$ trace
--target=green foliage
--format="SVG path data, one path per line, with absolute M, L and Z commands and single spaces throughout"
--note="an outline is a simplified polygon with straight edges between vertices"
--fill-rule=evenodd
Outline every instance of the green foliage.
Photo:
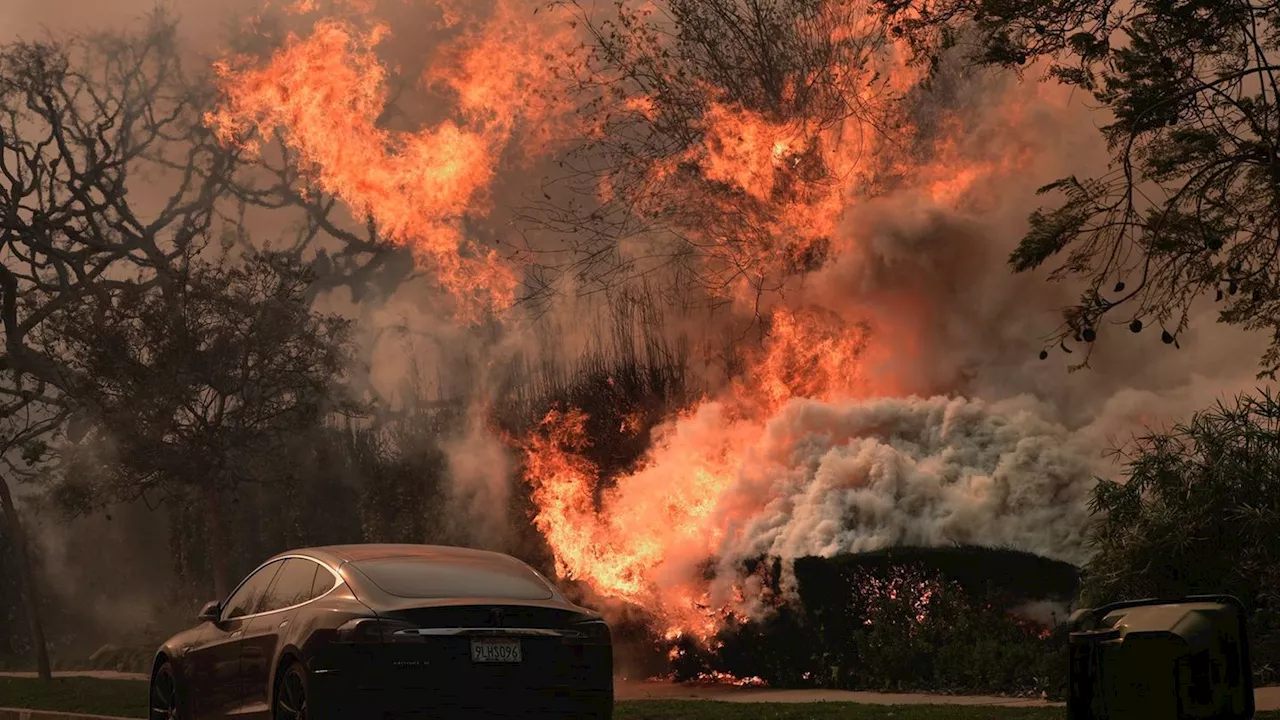
M 1280 579 L 1280 433 L 1280 406 L 1267 390 L 1243 396 L 1200 413 L 1166 431 L 1140 437 L 1124 450 L 1126 477 L 1122 482 L 1104 481 L 1097 485 L 1092 503 L 1100 518 L 1093 537 L 1096 549 L 1083 588 L 1082 603 L 1093 605 L 1136 597 L 1172 597 L 1195 593 L 1228 593 L 1242 599 L 1250 613 L 1255 670 L 1263 679 L 1271 679 L 1280 663 L 1280 597 L 1275 580 Z
M 351 428 L 345 433 L 346 451 L 352 460 L 353 475 L 360 487 L 359 513 L 362 536 L 366 542 L 439 542 L 446 539 L 442 534 L 441 511 L 447 503 L 445 458 L 438 445 L 439 436 L 447 432 L 449 418 L 457 417 L 459 408 L 453 407 L 434 412 L 420 411 L 393 424 L 380 427 Z
M 1077 304 L 1067 309 L 1054 342 L 1094 337 L 1105 320 L 1138 329 L 1158 323 L 1172 339 L 1186 326 L 1192 301 L 1208 293 L 1223 305 L 1219 321 L 1271 332 L 1274 341 L 1261 359 L 1261 375 L 1273 376 L 1280 365 L 1280 269 L 1274 249 L 1280 230 L 1280 38 L 1280 5 L 1214 0 L 1143 0 L 1121 3 L 1110 0 L 876 0 L 884 16 L 913 47 L 919 60 L 935 63 L 963 34 L 976 62 L 1019 69 L 1031 61 L 1043 61 L 1048 77 L 1087 90 L 1112 118 L 1102 129 L 1113 157 L 1109 172 L 1083 183 L 1070 177 L 1045 188 L 1062 194 L 1059 206 L 1033 212 L 1030 229 L 1009 260 L 1016 271 L 1027 271 L 1062 256 L 1050 279 L 1082 279 L 1086 285 Z
M 240 261 L 194 261 L 166 286 L 143 288 L 128 285 L 89 304 L 56 314 L 42 331 L 50 334 L 45 343 L 60 345 L 80 380 L 67 389 L 92 415 L 96 425 L 87 442 L 64 447 L 65 465 L 53 490 L 71 512 L 81 512 L 115 502 L 151 495 L 154 501 L 187 489 L 233 489 L 238 483 L 279 477 L 286 446 L 295 434 L 317 427 L 328 414 L 349 409 L 341 387 L 350 359 L 349 320 L 312 312 L 306 292 L 313 279 L 306 269 L 265 253 Z

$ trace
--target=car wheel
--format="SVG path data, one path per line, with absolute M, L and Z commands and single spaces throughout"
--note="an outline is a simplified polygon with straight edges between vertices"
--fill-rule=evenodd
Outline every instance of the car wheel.
M 166 661 L 159 666 L 153 674 L 150 685 L 149 695 L 150 699 L 150 720 L 180 720 L 183 716 L 181 712 L 181 699 L 172 665 Z
M 275 720 L 306 720 L 308 716 L 308 690 L 306 673 L 304 667 L 299 663 L 293 662 L 286 670 L 282 676 L 276 693 L 274 710 L 273 715 Z

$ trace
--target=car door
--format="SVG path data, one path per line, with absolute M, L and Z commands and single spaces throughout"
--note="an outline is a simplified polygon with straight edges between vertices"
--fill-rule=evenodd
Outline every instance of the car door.
M 244 631 L 261 604 L 283 562 L 278 560 L 261 567 L 249 575 L 232 593 L 221 609 L 218 622 L 213 622 L 201 636 L 199 644 L 188 651 L 187 658 L 191 670 L 192 690 L 190 700 L 193 717 L 199 720 L 213 720 L 224 717 L 243 704 L 241 653 Z
M 234 712 L 238 715 L 266 718 L 270 717 L 271 684 L 274 676 L 275 660 L 279 653 L 282 636 L 286 634 L 299 606 L 312 598 L 312 588 L 318 572 L 330 573 L 311 559 L 300 557 L 286 558 L 268 591 L 258 614 L 253 617 L 245 629 L 242 642 L 241 671 L 244 684 L 244 705 Z

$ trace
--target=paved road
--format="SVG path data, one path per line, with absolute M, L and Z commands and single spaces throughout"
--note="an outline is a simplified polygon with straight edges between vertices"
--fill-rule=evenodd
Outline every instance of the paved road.
M 981 696 L 954 696 L 917 693 L 883 693 L 856 691 L 822 690 L 787 690 L 748 688 L 720 685 L 703 685 L 695 686 L 619 679 L 616 686 L 616 697 L 621 700 L 648 699 L 701 699 L 748 703 L 763 702 L 797 703 L 806 702 L 850 702 L 866 704 L 893 705 L 937 704 L 1018 707 L 1042 707 L 1063 705 L 1036 699 Z M 1280 686 L 1258 688 L 1254 691 L 1257 711 L 1280 710 Z M 54 676 L 81 676 L 108 679 L 147 680 L 145 675 L 107 671 L 81 671 L 77 672 L 57 672 Z M 34 673 L 0 672 L 0 677 L 35 677 Z
M 1051 703 L 1039 699 L 980 696 L 954 696 L 917 693 L 887 693 L 833 690 L 789 690 L 739 687 L 722 685 L 681 685 L 670 683 L 656 683 L 619 680 L 616 685 L 617 699 L 700 699 L 747 703 L 764 702 L 798 703 L 813 702 L 848 702 L 884 705 L 932 704 L 1029 707 L 1062 706 L 1062 703 Z
M 692 686 L 667 683 L 652 683 L 621 680 L 617 683 L 617 699 L 703 699 L 733 702 L 772 702 L 791 703 L 814 702 L 847 702 L 883 705 L 905 705 L 928 704 L 1022 707 L 1062 707 L 1064 703 L 1055 703 L 1038 699 L 983 696 L 955 696 L 918 693 L 886 693 L 832 690 L 794 690 L 743 688 L 719 685 L 711 686 Z M 1280 710 L 1280 686 L 1255 688 L 1255 706 L 1258 711 Z

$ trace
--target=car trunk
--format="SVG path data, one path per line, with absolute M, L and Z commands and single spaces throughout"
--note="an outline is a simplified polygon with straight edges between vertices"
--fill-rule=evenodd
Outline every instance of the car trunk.
M 432 563 L 430 567 L 394 558 L 356 563 L 349 567 L 370 582 L 360 582 L 360 595 L 379 617 L 376 635 L 381 647 L 380 658 L 358 684 L 389 704 L 383 706 L 394 715 L 452 717 L 554 716 L 564 718 L 580 715 L 603 717 L 597 710 L 612 704 L 612 650 L 607 628 L 587 610 L 571 605 L 532 570 L 490 558 L 458 563 Z
M 438 707 L 481 712 L 564 712 L 568 706 L 612 694 L 612 653 L 607 640 L 585 637 L 571 626 L 589 618 L 565 607 L 509 602 L 476 604 L 433 604 L 423 607 L 404 607 L 379 612 L 379 617 L 390 621 L 383 642 L 383 680 L 396 689 L 421 692 Z

